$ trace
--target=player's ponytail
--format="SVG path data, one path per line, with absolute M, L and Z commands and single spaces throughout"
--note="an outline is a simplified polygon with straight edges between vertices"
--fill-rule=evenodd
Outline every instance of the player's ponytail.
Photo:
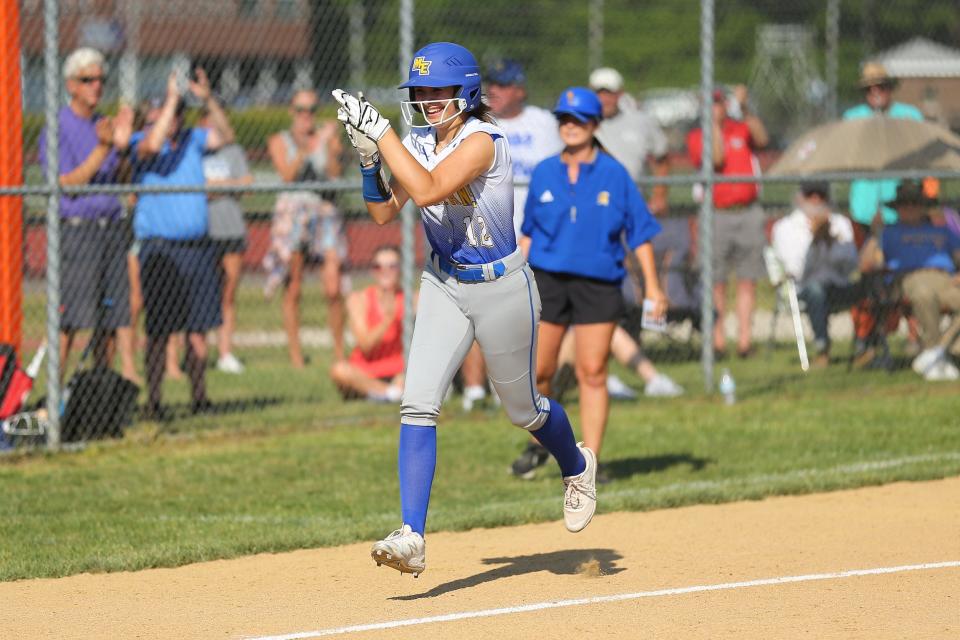
M 475 108 L 465 113 L 466 117 L 472 117 L 490 124 L 496 124 L 496 121 L 489 106 L 482 100 Z

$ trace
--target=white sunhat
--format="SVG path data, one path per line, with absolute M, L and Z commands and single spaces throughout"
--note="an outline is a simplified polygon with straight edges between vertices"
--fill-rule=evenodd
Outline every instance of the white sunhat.
M 589 81 L 590 88 L 594 90 L 607 90 L 615 93 L 623 89 L 623 76 L 615 69 L 608 67 L 602 67 L 595 70 L 590 74 Z

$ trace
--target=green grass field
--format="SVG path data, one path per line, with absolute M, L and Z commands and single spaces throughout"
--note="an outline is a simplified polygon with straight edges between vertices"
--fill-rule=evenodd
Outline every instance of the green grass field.
M 244 353 L 249 373 L 236 377 L 210 372 L 210 393 L 222 410 L 211 417 L 184 417 L 168 426 L 138 422 L 123 441 L 93 444 L 78 452 L 13 456 L 0 461 L 0 538 L 0 580 L 168 566 L 253 553 L 337 544 L 383 536 L 398 524 L 399 512 L 395 463 L 398 419 L 396 407 L 341 402 L 325 376 L 326 352 L 320 351 L 305 372 L 290 372 L 283 348 L 263 348 Z M 614 481 L 600 489 L 600 511 L 647 509 L 844 488 L 900 480 L 918 480 L 960 474 L 960 430 L 956 415 L 956 384 L 926 384 L 910 371 L 848 373 L 842 363 L 822 372 L 801 375 L 793 352 L 785 348 L 729 364 L 738 382 L 739 403 L 730 407 L 703 393 L 698 362 L 665 364 L 664 368 L 689 390 L 685 399 L 640 401 L 613 404 L 604 456 Z M 440 457 L 428 525 L 431 530 L 487 527 L 559 519 L 563 491 L 553 466 L 531 483 L 513 479 L 506 470 L 526 438 L 492 407 L 464 416 L 455 400 L 444 410 L 439 435 Z M 168 396 L 174 402 L 186 401 L 186 384 L 171 381 Z M 619 369 L 622 378 L 639 388 L 640 380 Z M 572 416 L 576 416 L 576 393 L 566 400 Z

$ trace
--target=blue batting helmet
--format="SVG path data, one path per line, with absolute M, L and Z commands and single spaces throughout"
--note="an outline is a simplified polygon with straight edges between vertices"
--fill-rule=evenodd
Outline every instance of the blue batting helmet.
M 454 97 L 462 101 L 462 111 L 470 111 L 478 107 L 481 101 L 481 79 L 479 67 L 473 55 L 465 48 L 454 43 L 438 42 L 426 45 L 415 53 L 408 74 L 408 80 L 398 88 L 431 87 L 440 87 L 455 86 L 459 87 Z
M 596 94 L 591 90 L 585 87 L 570 87 L 562 92 L 553 110 L 553 114 L 558 117 L 562 115 L 571 115 L 581 122 L 586 122 L 590 120 L 600 121 L 602 117 L 602 105 Z

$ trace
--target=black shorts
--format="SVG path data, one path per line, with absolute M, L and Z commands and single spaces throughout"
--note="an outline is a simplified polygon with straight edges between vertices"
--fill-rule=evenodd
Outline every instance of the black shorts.
M 66 330 L 97 328 L 111 331 L 130 324 L 130 298 L 127 254 L 131 242 L 128 224 L 124 221 L 72 221 L 66 218 L 61 225 L 61 289 L 61 329 Z
M 216 265 L 216 253 L 209 240 L 179 241 L 152 238 L 143 240 L 139 255 L 147 335 L 158 336 L 181 332 L 201 333 L 221 325 L 221 297 L 220 280 Z
M 246 240 L 243 236 L 238 238 L 216 238 L 211 240 L 216 250 L 217 260 L 220 261 L 225 255 L 232 254 L 244 254 L 246 247 Z
M 541 320 L 560 325 L 569 325 L 617 322 L 624 316 L 625 308 L 620 283 L 601 280 L 569 274 L 551 272 L 533 268 L 542 303 Z

